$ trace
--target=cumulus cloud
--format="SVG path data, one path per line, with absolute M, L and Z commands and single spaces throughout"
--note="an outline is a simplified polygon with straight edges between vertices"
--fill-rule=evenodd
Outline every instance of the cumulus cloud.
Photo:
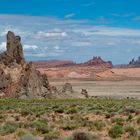
M 140 50 L 140 29 L 132 29 L 126 28 L 110 27 L 106 25 L 102 24 L 97 26 L 93 21 L 82 20 L 60 19 L 53 17 L 36 17 L 30 16 L 8 15 L 0 15 L 0 19 L 2 23 L 0 21 L 0 50 L 4 50 L 5 42 L 5 36 L 8 30 L 14 31 L 16 35 L 20 35 L 22 37 L 22 41 L 23 47 L 25 54 L 28 59 L 36 58 L 41 59 L 47 59 L 48 57 L 54 59 L 72 59 L 79 62 L 83 61 L 90 57 L 93 57 L 93 55 L 99 55 L 108 60 L 113 60 L 113 62 L 117 62 L 118 54 L 123 56 L 122 58 L 125 62 L 132 57 L 136 56 Z M 123 53 L 130 49 L 135 51 L 129 52 L 129 58 Z M 86 55 L 83 58 L 83 51 Z M 18 24 L 14 21 L 19 21 Z

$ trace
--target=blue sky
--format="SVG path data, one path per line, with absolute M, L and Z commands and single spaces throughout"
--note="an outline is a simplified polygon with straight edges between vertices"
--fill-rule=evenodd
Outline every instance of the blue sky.
M 111 60 L 115 64 L 127 63 L 131 59 L 140 56 L 140 0 L 25 0 L 21 1 L 17 0 L 0 0 L 0 51 L 5 50 L 5 36 L 7 31 L 11 30 L 22 37 L 22 42 L 26 58 L 29 60 L 45 60 L 60 59 L 73 60 L 77 62 L 82 62 L 87 60 L 95 56 L 100 56 L 106 60 Z

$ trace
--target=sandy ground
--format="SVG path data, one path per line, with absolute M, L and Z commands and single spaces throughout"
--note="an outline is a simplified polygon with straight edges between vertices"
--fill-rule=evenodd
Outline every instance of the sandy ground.
M 59 88 L 60 87 L 63 85 L 65 84 L 63 83 L 70 82 L 72 85 L 74 90 L 78 92 L 81 92 L 81 89 L 86 89 L 88 92 L 90 96 L 104 96 L 115 97 L 124 98 L 131 97 L 135 97 L 140 99 L 140 81 L 138 80 L 133 80 L 115 81 L 95 81 L 77 80 L 62 80 L 58 79 L 60 80 L 52 80 L 49 82 L 53 85 L 54 85 Z
M 126 97 L 124 98 L 131 97 L 135 97 L 140 98 L 140 68 L 130 68 L 118 69 L 116 68 L 104 70 L 98 70 L 94 68 L 90 67 L 86 68 L 87 67 L 81 68 L 77 68 L 77 70 L 74 66 L 74 68 L 68 68 L 50 69 L 46 71 L 45 71 L 48 76 L 51 84 L 59 88 L 67 82 L 71 83 L 73 87 L 74 90 L 78 92 L 81 92 L 81 89 L 86 89 L 91 96 L 102 96 L 121 97 Z M 78 76 L 74 75 L 74 77 L 68 77 L 69 73 L 75 72 L 76 71 L 80 75 L 82 76 Z M 49 77 L 50 72 L 53 75 Z M 89 75 L 85 77 L 81 75 Z M 63 77 L 58 77 L 61 75 Z
M 82 79 L 87 78 L 95 80 L 127 80 L 133 79 L 134 80 L 140 80 L 140 68 L 132 68 L 116 69 L 117 68 L 109 69 L 102 69 L 91 67 L 68 67 L 64 68 L 57 68 L 43 69 L 39 69 L 41 73 L 44 73 L 48 75 L 48 77 L 55 78 L 76 78 Z

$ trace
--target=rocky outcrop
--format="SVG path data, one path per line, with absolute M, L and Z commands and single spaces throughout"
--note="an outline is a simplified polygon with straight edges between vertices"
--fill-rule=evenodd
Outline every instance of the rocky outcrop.
M 112 68 L 113 66 L 111 61 L 105 62 L 107 61 L 105 61 L 100 57 L 92 57 L 94 58 L 90 60 L 82 64 L 82 65 L 87 66 L 101 67 L 104 68 Z
M 6 51 L 1 54 L 0 55 L 0 95 L 4 95 L 2 96 L 7 97 L 24 98 L 22 99 L 31 98 L 53 98 L 57 96 L 57 90 L 51 86 L 50 85 L 48 79 L 46 75 L 40 75 L 42 74 L 38 71 L 36 69 L 34 65 L 34 64 L 26 62 L 23 54 L 23 48 L 22 50 L 21 40 L 20 36 L 15 36 L 13 32 L 9 31 L 7 35 L 7 40 Z
M 140 67 L 140 58 L 139 56 L 137 60 L 136 60 L 133 58 L 129 63 L 127 66 L 127 67 L 138 68 Z
M 88 93 L 86 89 L 82 89 L 81 94 L 85 96 L 85 98 L 89 98 L 89 97 Z
M 71 83 L 65 83 L 62 88 L 58 91 L 59 93 L 59 97 L 57 98 L 85 98 L 85 96 L 78 92 L 74 90 Z
M 10 74 L 6 74 L 2 68 L 0 68 L 0 90 L 3 91 L 4 90 L 11 84 L 12 80 Z
M 7 66 L 11 66 L 15 64 L 21 64 L 25 63 L 25 59 L 24 59 L 22 47 L 21 43 L 21 39 L 20 36 L 15 36 L 13 32 L 9 31 L 7 35 L 7 43 L 6 48 L 7 50 L 3 53 L 0 55 L 0 63 L 5 65 Z
M 66 92 L 73 93 L 74 91 L 72 85 L 69 83 L 65 83 L 65 84 L 62 89 L 62 93 L 68 93 Z

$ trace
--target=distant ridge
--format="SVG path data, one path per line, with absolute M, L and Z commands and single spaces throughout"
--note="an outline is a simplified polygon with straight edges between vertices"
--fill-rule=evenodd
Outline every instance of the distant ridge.
M 75 63 L 74 61 L 66 60 L 55 60 L 37 61 L 33 62 L 37 68 L 52 68 L 63 67 L 78 66 L 92 66 L 97 67 L 112 68 L 113 66 L 113 65 L 111 61 L 105 61 L 100 57 L 99 56 L 97 57 L 98 56 L 94 57 L 91 59 L 85 62 L 81 63 Z

